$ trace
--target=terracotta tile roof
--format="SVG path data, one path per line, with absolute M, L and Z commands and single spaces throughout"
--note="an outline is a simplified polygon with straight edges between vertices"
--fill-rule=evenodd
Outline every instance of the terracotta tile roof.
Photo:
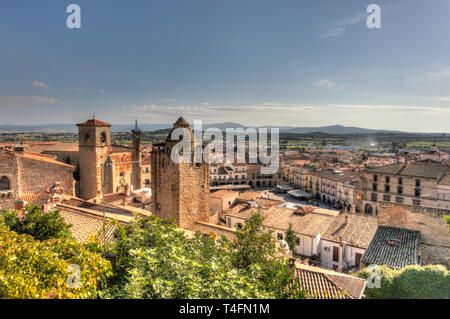
M 402 164 L 396 163 L 377 167 L 369 170 L 370 173 L 376 173 L 397 175 L 413 177 L 418 177 L 434 179 L 438 179 L 444 174 L 449 171 L 449 166 L 440 164 L 432 164 L 428 163 L 426 164 L 414 163 Z
M 81 209 L 86 209 L 99 212 L 100 213 L 108 213 L 112 214 L 121 215 L 133 216 L 131 212 L 130 211 L 126 209 L 122 209 L 112 205 L 104 204 L 98 204 L 83 200 L 78 198 L 73 197 L 69 199 L 64 201 L 63 203 L 70 206 L 77 207 Z
M 367 248 L 377 228 L 377 222 L 375 217 L 358 214 L 342 213 L 326 210 L 318 210 L 305 214 L 298 214 L 295 209 L 284 207 L 275 206 L 261 211 L 264 218 L 263 224 L 268 227 L 286 231 L 289 229 L 289 225 L 292 224 L 294 231 L 299 234 L 314 237 L 320 234 L 323 239 L 335 242 L 339 242 L 341 238 L 346 243 L 354 247 Z M 259 208 L 250 208 L 245 204 L 238 204 L 227 211 L 226 215 L 239 218 L 246 220 L 251 218 L 253 212 L 257 212 Z
M 362 257 L 362 263 L 371 264 L 386 265 L 393 268 L 403 268 L 409 265 L 414 265 L 419 264 L 418 252 L 420 240 L 420 232 L 412 230 L 387 226 L 379 226 L 369 246 Z
M 215 198 L 222 199 L 223 197 L 230 196 L 238 196 L 238 192 L 235 191 L 222 189 L 222 190 L 217 191 L 212 193 L 210 193 L 210 197 Z
M 106 126 L 110 127 L 111 125 L 111 124 L 104 122 L 94 118 L 86 121 L 82 123 L 77 124 L 77 126 Z
M 340 238 L 348 244 L 355 246 L 364 248 L 368 247 L 377 229 L 377 221 L 376 217 L 354 213 L 344 213 L 336 216 L 330 224 L 327 230 L 322 234 L 322 238 L 339 243 Z
M 148 156 L 143 157 L 142 162 L 142 164 L 146 165 L 150 165 L 151 163 L 151 155 L 146 155 Z
M 33 153 L 26 152 L 20 153 L 12 151 L 6 150 L 5 150 L 3 155 L 0 158 L 0 160 L 5 160 L 3 159 L 14 157 L 27 159 L 39 161 L 48 163 L 50 164 L 62 166 L 74 169 L 76 168 L 72 165 L 66 164 L 67 163 L 60 162 L 48 157 L 48 155 L 44 155 Z
M 50 193 L 46 191 L 46 192 L 37 193 L 35 194 L 21 194 L 19 197 L 20 200 L 25 201 L 28 203 L 38 205 L 43 205 L 46 200 L 49 199 L 50 195 Z
M 75 239 L 79 242 L 84 243 L 90 240 L 93 236 L 97 236 L 97 237 L 101 243 L 108 243 L 113 237 L 114 232 L 116 228 L 116 224 L 112 223 L 111 220 L 101 218 L 103 217 L 91 215 L 87 213 L 78 211 L 74 209 L 58 205 L 57 207 L 61 216 L 67 224 L 71 224 L 72 226 L 70 230 Z
M 236 238 L 235 237 L 235 235 L 236 229 L 209 223 L 196 221 L 193 226 L 193 231 L 199 231 L 204 234 L 207 235 L 215 235 L 217 239 L 221 236 L 223 235 L 230 239 Z
M 261 193 L 252 191 L 248 190 L 250 191 L 246 191 L 240 194 L 238 198 L 241 200 L 247 200 L 245 201 L 254 200 L 261 195 L 259 194 Z
M 301 264 L 296 264 L 296 277 L 298 277 L 300 285 L 313 297 L 317 299 L 361 299 L 366 285 L 366 280 L 349 275 L 317 267 L 309 266 Z

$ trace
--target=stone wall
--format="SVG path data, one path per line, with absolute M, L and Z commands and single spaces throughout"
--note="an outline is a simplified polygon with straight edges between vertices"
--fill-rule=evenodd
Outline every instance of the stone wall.
M 238 197 L 240 193 L 233 191 L 229 191 L 225 193 L 223 192 L 219 193 L 221 194 L 220 198 L 214 197 L 214 193 L 210 194 L 210 210 L 216 212 L 226 210 L 231 206 Z
M 179 182 L 178 184 L 179 176 L 179 167 L 170 160 L 170 155 L 161 150 L 162 151 L 153 152 L 152 155 L 151 169 L 152 173 L 151 183 L 152 187 L 152 212 L 159 217 L 165 219 L 172 219 L 179 225 L 180 221 L 178 211 L 179 213 Z
M 179 187 L 180 191 L 180 227 L 183 228 L 191 229 L 194 221 L 208 222 L 210 214 L 209 201 L 210 188 L 209 179 L 209 164 L 205 163 L 198 166 L 195 164 L 179 163 L 180 171 Z
M 59 182 L 64 189 L 65 194 L 74 195 L 74 181 L 73 176 L 74 168 L 67 166 L 60 165 L 32 159 L 24 158 L 19 158 L 20 194 L 31 193 L 37 193 L 45 191 L 51 187 L 55 182 Z
M 2 160 L 0 160 L 0 178 L 6 176 L 9 180 L 10 186 L 10 190 L 6 191 L 0 191 L 0 209 L 8 209 L 13 207 L 14 201 L 18 199 L 19 193 L 19 184 L 18 163 L 17 158 L 13 157 L 9 157 Z
M 42 154 L 47 154 L 54 155 L 56 156 L 56 160 L 61 162 L 75 166 L 76 170 L 79 170 L 79 152 L 77 151 L 65 151 L 51 150 L 47 150 L 42 152 Z
M 107 169 L 109 169 L 111 173 L 111 177 L 110 184 L 105 187 L 109 190 L 104 193 L 110 193 L 123 192 L 127 190 L 131 190 L 132 180 L 132 152 L 122 152 L 120 153 L 113 153 L 109 155 L 112 163 Z
M 151 171 L 152 169 L 152 210 L 154 214 L 161 218 L 174 220 L 179 227 L 191 230 L 193 226 L 194 221 L 202 221 L 207 222 L 210 216 L 209 199 L 209 165 L 205 163 L 199 165 L 187 163 L 174 163 L 170 156 L 170 148 L 166 147 L 167 148 L 155 150 L 152 154 Z

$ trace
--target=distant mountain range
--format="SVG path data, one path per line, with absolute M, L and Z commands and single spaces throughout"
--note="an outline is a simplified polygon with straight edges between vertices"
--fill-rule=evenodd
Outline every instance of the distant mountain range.
M 333 126 L 311 127 L 274 126 L 262 126 L 270 129 L 278 127 L 282 133 L 288 133 L 303 134 L 317 132 L 329 134 L 365 134 L 388 133 L 401 133 L 401 131 L 385 130 L 377 130 L 355 127 L 348 127 L 340 125 L 331 125 Z M 51 133 L 62 132 L 77 132 L 77 127 L 73 124 L 56 124 L 34 125 L 18 125 L 0 124 L 0 132 L 47 132 Z M 227 128 L 240 128 L 247 129 L 248 127 L 237 123 L 229 122 L 224 123 L 206 124 L 202 125 L 204 129 L 214 127 L 224 131 Z M 172 124 L 147 124 L 143 123 L 138 126 L 144 131 L 153 131 L 170 128 Z M 114 132 L 121 132 L 130 131 L 135 125 L 114 124 L 110 129 Z

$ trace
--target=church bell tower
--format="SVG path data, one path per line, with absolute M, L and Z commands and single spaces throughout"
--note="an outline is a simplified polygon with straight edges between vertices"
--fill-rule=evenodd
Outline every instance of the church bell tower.
M 103 185 L 102 185 L 104 169 L 104 164 L 111 150 L 111 140 L 110 129 L 111 125 L 105 122 L 98 120 L 93 117 L 93 118 L 83 123 L 77 124 L 79 141 L 79 160 L 80 182 L 80 194 L 83 199 L 89 199 L 100 196 L 103 192 Z
M 131 131 L 132 135 L 132 174 L 131 183 L 134 189 L 138 189 L 142 188 L 142 160 L 141 156 L 142 146 L 142 133 L 139 127 L 136 118 L 135 124 L 135 128 Z

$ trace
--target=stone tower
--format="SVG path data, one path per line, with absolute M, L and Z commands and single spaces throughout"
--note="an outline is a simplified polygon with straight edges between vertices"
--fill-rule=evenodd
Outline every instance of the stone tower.
M 135 123 L 135 128 L 131 131 L 132 135 L 132 168 L 131 183 L 134 189 L 138 189 L 142 188 L 142 174 L 141 167 L 142 169 L 141 160 L 141 152 L 142 148 L 141 141 L 141 137 L 142 133 L 138 126 L 137 119 Z
M 98 120 L 94 118 L 83 123 L 77 124 L 78 128 L 79 142 L 79 154 L 80 188 L 80 194 L 83 199 L 90 199 L 99 196 L 105 192 L 103 188 L 103 177 L 105 169 L 104 164 L 111 150 L 111 140 L 110 129 L 111 125 L 107 123 Z
M 181 117 L 174 123 L 172 130 L 167 138 L 165 143 L 154 144 L 151 159 L 152 180 L 151 178 L 152 192 L 152 212 L 157 216 L 161 218 L 174 220 L 180 228 L 188 229 L 192 229 L 194 221 L 201 221 L 208 222 L 210 213 L 209 204 L 209 164 L 203 161 L 197 164 L 192 160 L 194 156 L 194 149 L 192 146 L 190 154 L 184 153 L 186 155 L 191 157 L 191 163 L 182 162 L 178 163 L 172 160 L 171 153 L 174 147 L 180 142 L 180 138 L 171 139 L 172 133 L 175 129 L 179 128 L 183 129 L 190 140 L 190 145 L 194 146 L 195 140 L 189 125 L 185 119 Z

